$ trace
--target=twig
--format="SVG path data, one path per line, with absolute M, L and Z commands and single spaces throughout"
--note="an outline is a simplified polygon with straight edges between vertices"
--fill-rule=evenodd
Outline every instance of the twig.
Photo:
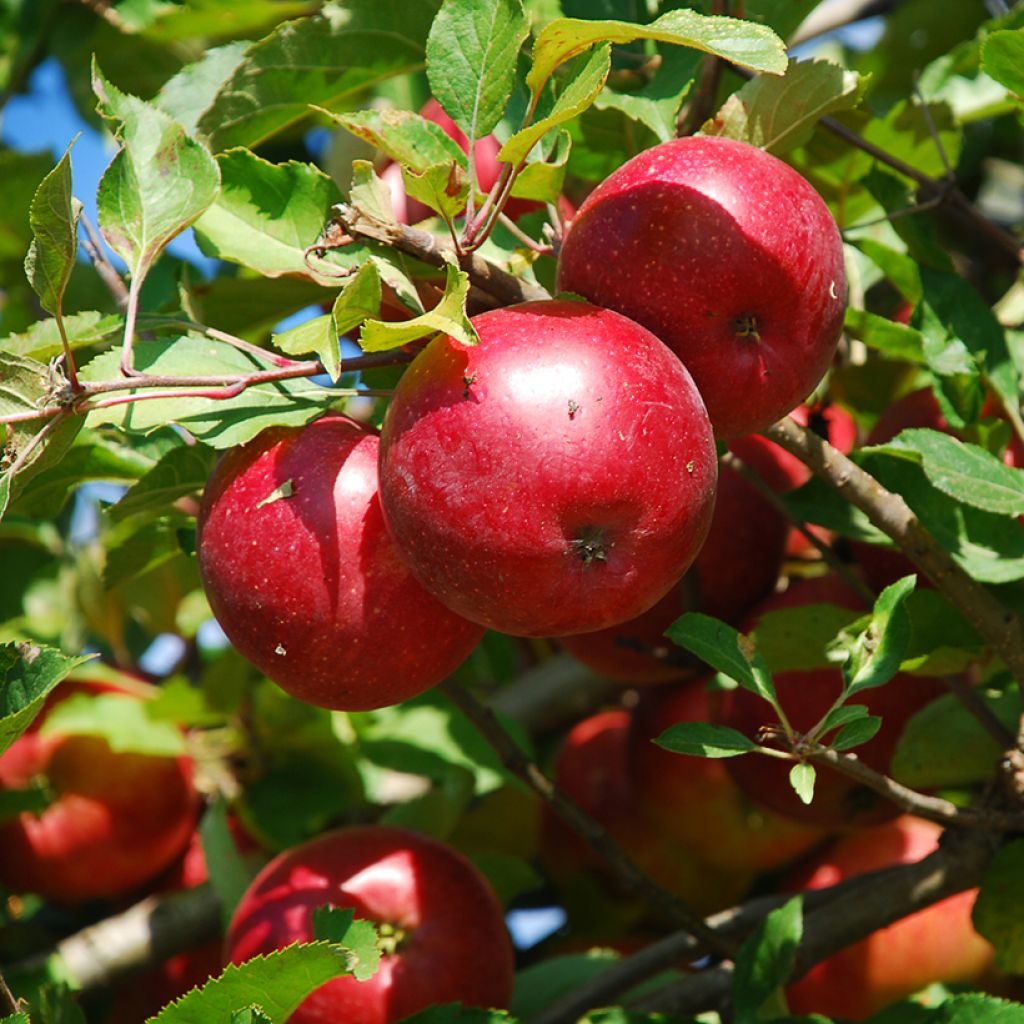
M 103 248 L 103 243 L 87 216 L 83 213 L 79 219 L 86 236 L 81 240 L 81 244 L 116 302 L 120 310 L 124 311 L 128 303 L 128 288 L 123 279 L 107 257 Z
M 521 229 L 512 219 L 502 212 L 498 216 L 498 221 L 518 240 L 528 249 L 542 255 L 551 255 L 554 251 L 551 245 L 538 242 Z
M 660 913 L 668 913 L 677 925 L 690 931 L 709 950 L 726 958 L 735 954 L 735 945 L 710 929 L 699 915 L 644 874 L 604 829 L 564 794 L 523 752 L 499 722 L 490 708 L 482 704 L 466 689 L 447 680 L 439 686 L 447 696 L 473 723 L 498 755 L 504 766 L 537 793 L 567 825 L 584 838 L 593 849 L 601 855 L 626 887 L 642 896 Z
M 769 427 L 764 435 L 810 466 L 812 471 L 868 516 L 869 520 L 896 543 L 904 552 L 933 582 L 938 590 L 949 599 L 982 638 L 1003 660 L 1019 684 L 1024 688 L 1024 622 L 960 567 L 949 554 L 923 526 L 901 496 L 887 490 L 875 479 L 813 432 L 786 418 Z
M 839 558 L 830 546 L 813 533 L 804 522 L 794 519 L 781 497 L 768 485 L 760 475 L 731 451 L 726 451 L 722 457 L 722 462 L 738 472 L 776 509 L 795 527 L 822 556 L 823 560 L 870 606 L 874 604 L 876 595 L 850 568 L 843 560 Z
M 713 111 L 723 68 L 723 62 L 718 56 L 706 55 L 703 61 L 697 86 L 690 101 L 686 103 L 676 122 L 676 134 L 680 137 L 692 134 L 701 127 Z M 728 16 L 730 4 L 728 0 L 712 0 L 711 15 Z
M 469 275 L 470 281 L 483 291 L 504 303 L 517 303 L 551 298 L 549 293 L 540 286 L 518 278 L 475 253 L 457 257 L 453 250 L 444 248 L 441 242 L 431 233 L 399 224 L 387 224 L 370 219 L 351 206 L 339 204 L 332 208 L 335 216 L 335 222 L 341 229 L 342 234 L 370 239 L 396 249 L 434 267 L 443 268 L 453 261 Z M 325 251 L 334 247 L 328 237 L 310 248 Z
M 19 1012 L 18 1002 L 11 991 L 1 971 L 0 974 L 0 1017 L 11 1016 Z
M 803 934 L 790 980 L 795 980 L 816 964 L 843 948 L 904 917 L 950 896 L 978 885 L 997 845 L 992 839 L 979 833 L 955 833 L 960 841 L 948 841 L 955 837 L 947 834 L 939 848 L 921 861 L 878 874 L 869 887 L 851 890 L 806 915 Z M 724 964 L 672 984 L 635 1002 L 631 1008 L 649 1011 L 693 1014 L 728 1004 L 733 974 L 731 965 Z
M 1017 742 L 1013 732 L 995 715 L 990 706 L 981 699 L 976 690 L 960 676 L 951 675 L 943 677 L 943 681 L 956 697 L 972 714 L 979 723 L 1000 746 L 1001 750 L 1012 750 Z

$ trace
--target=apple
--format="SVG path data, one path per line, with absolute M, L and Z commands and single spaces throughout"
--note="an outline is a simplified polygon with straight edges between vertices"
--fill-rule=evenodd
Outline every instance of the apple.
M 435 839 L 402 829 L 367 824 L 328 832 L 277 856 L 258 874 L 242 898 L 230 923 L 226 940 L 227 959 L 237 963 L 313 937 L 312 911 L 325 904 L 354 909 L 356 917 L 376 923 L 388 944 L 377 973 L 364 982 L 349 976 L 332 980 L 313 992 L 289 1019 L 290 1024 L 318 1024 L 325 1021 L 344 1021 L 348 1024 L 391 1024 L 436 1003 L 458 1002 L 469 1006 L 506 1008 L 512 992 L 514 957 L 500 904 L 487 882 L 459 852 Z
M 611 174 L 582 203 L 567 232 L 558 261 L 558 287 L 629 316 L 659 336 L 687 366 L 703 396 L 717 436 L 727 438 L 758 432 L 793 409 L 813 390 L 831 362 L 843 325 L 845 278 L 841 237 L 825 204 L 806 180 L 777 158 L 749 144 L 717 137 L 689 137 L 662 143 L 634 157 Z
M 194 787 L 192 759 L 115 751 L 102 736 L 69 734 L 43 729 L 54 708 L 74 694 L 117 693 L 130 700 L 152 695 L 153 689 L 131 681 L 130 686 L 84 678 L 66 681 L 52 694 L 32 726 L 0 756 L 0 790 L 18 790 L 42 783 L 53 797 L 47 808 L 39 812 L 23 812 L 0 824 L 0 883 L 15 892 L 34 892 L 54 903 L 72 906 L 99 899 L 111 899 L 128 895 L 167 868 L 184 850 L 195 825 L 200 800 Z
M 377 466 L 379 439 L 375 431 L 340 415 L 327 415 L 304 427 L 269 427 L 250 442 L 229 452 L 216 467 L 206 488 L 200 512 L 197 543 L 200 573 L 212 611 L 229 639 L 244 657 L 289 693 L 312 704 L 340 710 L 366 710 L 394 704 L 430 688 L 454 670 L 475 647 L 484 631 L 453 613 L 425 592 L 405 568 L 387 534 L 378 497 Z
M 750 754 L 729 759 L 727 766 L 733 778 L 750 798 L 784 816 L 829 828 L 843 828 L 876 823 L 895 817 L 899 812 L 896 805 L 848 777 L 825 767 L 818 767 L 813 802 L 804 805 L 789 784 L 791 762 Z M 927 703 L 948 691 L 940 679 L 899 673 L 884 686 L 861 692 L 850 703 L 866 706 L 870 715 L 882 716 L 882 726 L 873 738 L 853 750 L 863 763 L 880 772 L 887 772 L 897 742 L 907 720 Z M 842 689 L 841 669 L 828 667 L 811 670 L 775 672 L 773 678 L 778 699 L 791 725 L 798 732 L 810 730 L 830 708 Z M 750 624 L 756 629 L 758 620 L 769 611 L 808 604 L 829 603 L 856 610 L 863 608 L 859 597 L 835 576 L 826 576 L 818 580 L 794 580 L 787 591 L 764 600 L 752 614 Z M 777 724 L 770 705 L 748 690 L 738 688 L 727 693 L 716 719 L 751 738 L 756 738 L 762 727 Z
M 707 691 L 707 677 L 645 692 L 632 713 L 629 731 L 629 767 L 642 810 L 687 852 L 713 864 L 755 874 L 773 870 L 792 862 L 820 842 L 826 835 L 821 828 L 792 821 L 764 809 L 751 801 L 733 780 L 722 760 L 670 753 L 652 741 L 677 722 L 711 722 L 714 705 L 723 695 Z
M 875 932 L 820 963 L 786 990 L 790 1009 L 795 1014 L 821 1013 L 833 1018 L 863 1020 L 893 1002 L 906 997 L 935 982 L 977 982 L 992 962 L 992 947 L 972 929 L 971 916 L 976 890 L 960 892 Z M 890 822 L 857 831 L 843 837 L 790 881 L 787 888 L 801 890 L 820 889 L 866 872 L 921 860 L 936 849 L 942 830 L 931 822 L 904 815 Z
M 720 466 L 716 503 L 708 535 L 690 571 L 660 601 L 638 617 L 597 632 L 560 638 L 561 645 L 575 658 L 599 674 L 623 682 L 641 684 L 662 682 L 692 675 L 697 671 L 684 653 L 664 638 L 666 630 L 683 612 L 698 610 L 734 623 L 756 602 L 771 592 L 781 568 L 788 527 L 786 520 L 735 468 Z
M 567 734 L 554 761 L 554 780 L 566 795 L 606 830 L 644 872 L 703 914 L 734 904 L 743 897 L 753 881 L 753 870 L 723 864 L 719 859 L 703 860 L 679 843 L 653 819 L 641 810 L 642 787 L 632 774 L 630 762 L 630 713 L 622 708 L 592 714 L 575 725 Z M 626 901 L 604 859 L 547 807 L 542 822 L 541 859 L 547 873 L 557 885 L 577 928 L 584 918 L 583 930 L 594 906 L 604 927 L 613 921 L 618 927 L 633 926 L 650 913 L 648 907 Z
M 423 586 L 454 611 L 477 623 L 512 635 L 551 636 L 592 631 L 639 616 L 671 588 L 696 557 L 711 522 L 717 473 L 714 441 L 701 398 L 684 367 L 654 335 L 619 314 L 578 301 L 540 301 L 494 310 L 473 318 L 481 343 L 471 347 L 444 335 L 434 339 L 413 361 L 397 386 L 383 425 L 380 454 L 380 492 L 384 514 L 398 550 Z

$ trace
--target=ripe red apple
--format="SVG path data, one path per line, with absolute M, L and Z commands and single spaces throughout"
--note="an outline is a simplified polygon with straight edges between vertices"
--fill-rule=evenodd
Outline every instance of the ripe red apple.
M 619 681 L 640 684 L 661 682 L 695 674 L 690 661 L 665 638 L 665 631 L 683 612 L 698 610 L 735 624 L 750 606 L 770 592 L 780 572 L 788 526 L 782 515 L 739 473 L 727 465 L 720 467 L 717 495 L 709 533 L 692 567 L 678 584 L 645 613 L 627 622 L 595 632 L 560 638 L 560 643 L 568 652 L 597 673 Z
M 796 795 L 789 783 L 790 762 L 750 754 L 729 759 L 727 766 L 735 781 L 750 797 L 770 809 L 800 821 L 835 828 L 877 823 L 897 816 L 898 808 L 875 792 L 828 768 L 818 767 L 813 803 L 806 805 Z M 899 674 L 885 686 L 860 692 L 851 703 L 866 705 L 870 714 L 881 716 L 884 724 L 872 739 L 854 750 L 866 765 L 886 773 L 896 744 L 908 718 L 946 690 L 940 679 Z M 841 669 L 831 667 L 806 671 L 776 672 L 773 677 L 779 701 L 794 730 L 810 730 L 828 710 L 842 690 Z M 831 603 L 857 610 L 861 607 L 858 597 L 828 576 L 830 582 L 794 580 L 787 592 L 767 598 L 752 615 L 753 626 L 769 610 L 815 603 Z M 746 690 L 737 688 L 726 695 L 718 719 L 753 739 L 763 726 L 775 724 L 774 713 L 766 701 Z
M 618 314 L 580 302 L 544 301 L 497 309 L 474 318 L 481 344 L 469 347 L 446 336 L 437 337 L 417 357 L 400 380 L 385 419 L 381 444 L 381 503 L 397 548 L 425 587 L 454 611 L 478 623 L 514 635 L 550 636 L 595 630 L 639 615 L 666 593 L 696 557 L 710 524 L 717 471 L 714 443 L 701 398 L 684 367 L 652 334 Z
M 633 777 L 630 762 L 630 713 L 620 709 L 597 713 L 577 723 L 565 737 L 554 763 L 554 780 L 566 794 L 606 830 L 644 872 L 704 914 L 735 903 L 747 892 L 753 880 L 753 870 L 723 864 L 719 859 L 703 860 L 679 843 L 654 819 L 641 812 L 641 788 Z M 547 807 L 542 822 L 541 856 L 547 872 L 557 885 L 574 918 L 587 917 L 587 903 L 596 904 L 603 893 L 609 898 L 609 906 L 600 905 L 600 917 L 624 916 L 617 924 L 635 924 L 649 909 L 623 900 L 622 890 L 613 884 L 611 872 L 604 860 Z M 599 879 L 596 891 L 591 879 Z
M 961 892 L 875 932 L 819 964 L 786 990 L 791 1011 L 796 1014 L 821 1013 L 833 1018 L 861 1020 L 935 982 L 974 982 L 984 975 L 992 959 L 992 947 L 974 931 L 970 918 L 976 890 Z M 812 864 L 789 882 L 789 889 L 817 890 L 865 872 L 919 861 L 935 850 L 942 830 L 931 822 L 903 815 L 893 821 L 844 836 Z
M 228 453 L 215 469 L 206 489 L 199 517 L 198 556 L 204 587 L 215 616 L 234 646 L 261 671 L 294 696 L 322 707 L 363 711 L 397 703 L 434 686 L 465 659 L 481 638 L 482 629 L 452 613 L 423 590 L 403 565 L 387 534 L 377 492 L 378 435 L 373 431 L 342 416 L 328 415 L 302 428 L 273 427 Z
M 34 892 L 55 903 L 70 905 L 127 895 L 166 869 L 183 851 L 194 828 L 200 800 L 192 784 L 193 768 L 191 759 L 114 751 L 101 736 L 41 732 L 52 709 L 74 694 L 120 693 L 127 699 L 141 699 L 142 683 L 127 689 L 112 683 L 83 679 L 66 682 L 56 690 L 33 725 L 0 758 L 0 789 L 25 789 L 41 782 L 53 793 L 52 802 L 40 813 L 24 812 L 0 825 L 0 883 L 17 892 Z
M 629 740 L 629 766 L 642 810 L 688 852 L 710 863 L 754 874 L 776 869 L 795 860 L 823 839 L 824 830 L 776 815 L 752 802 L 734 782 L 723 761 L 670 753 L 652 741 L 677 722 L 709 722 L 713 716 L 713 706 L 722 696 L 708 692 L 706 677 L 644 692 L 631 717 Z
M 732 437 L 757 432 L 789 412 L 811 392 L 829 366 L 841 331 L 845 298 L 842 240 L 827 207 L 808 182 L 782 161 L 747 143 L 712 137 L 690 137 L 659 144 L 626 162 L 595 189 L 581 205 L 564 240 L 559 259 L 558 287 L 628 315 L 657 334 L 686 364 L 703 396 L 717 436 Z
M 407 830 L 380 826 L 360 826 L 329 832 L 279 855 L 260 872 L 243 897 L 231 921 L 226 942 L 227 958 L 236 963 L 313 937 L 312 914 L 322 904 L 354 909 L 355 916 L 383 926 L 394 951 L 384 953 L 377 974 L 364 982 L 348 976 L 328 982 L 312 993 L 289 1019 L 290 1024 L 320 1024 L 327 1021 L 343 1021 L 347 1024 L 390 1024 L 436 1003 L 458 1002 L 471 1006 L 506 1008 L 512 990 L 513 952 L 498 900 L 486 881 L 459 852 L 436 840 Z

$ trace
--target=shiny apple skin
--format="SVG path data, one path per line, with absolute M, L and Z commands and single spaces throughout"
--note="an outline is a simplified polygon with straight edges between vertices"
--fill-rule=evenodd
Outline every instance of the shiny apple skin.
M 387 533 L 378 499 L 377 466 L 379 439 L 375 432 L 342 416 L 327 415 L 302 428 L 274 427 L 227 454 L 215 469 L 204 494 L 199 520 L 198 557 L 204 588 L 217 621 L 238 651 L 284 690 L 309 703 L 338 710 L 365 710 L 395 704 L 430 688 L 458 667 L 479 641 L 483 630 L 448 610 L 422 589 L 401 561 Z
M 831 362 L 841 332 L 846 293 L 842 241 L 825 203 L 806 180 L 779 159 L 746 143 L 711 137 L 690 137 L 659 144 L 629 160 L 600 184 L 581 205 L 567 233 L 559 256 L 558 287 L 633 318 L 659 336 L 685 363 L 703 396 L 717 436 L 726 438 L 758 432 L 793 409 L 813 390 Z
M 503 308 L 474 318 L 481 344 L 470 347 L 443 335 L 431 342 L 409 367 L 395 392 L 384 423 L 381 448 L 381 499 L 388 524 L 400 553 L 426 588 L 454 611 L 485 626 L 513 635 L 550 636 L 592 631 L 639 615 L 663 596 L 695 559 L 710 526 L 717 475 L 714 441 L 701 398 L 684 367 L 655 336 L 618 314 L 579 302 L 548 301 Z
M 279 855 L 260 872 L 240 901 L 225 938 L 227 959 L 238 963 L 299 941 L 313 940 L 312 911 L 325 904 L 354 909 L 356 917 L 391 926 L 402 933 L 396 952 L 383 954 L 380 969 L 366 982 L 349 977 L 334 979 L 313 992 L 289 1019 L 289 1024 L 391 1024 L 431 1005 L 456 1001 L 468 1006 L 507 1008 L 513 981 L 513 952 L 498 899 L 478 871 L 454 848 L 426 836 L 402 829 L 372 825 L 333 830 Z

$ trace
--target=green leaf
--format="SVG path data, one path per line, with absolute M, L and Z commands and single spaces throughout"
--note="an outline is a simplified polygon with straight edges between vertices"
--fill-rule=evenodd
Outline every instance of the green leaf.
M 826 715 L 816 733 L 819 737 L 823 737 L 833 730 L 853 722 L 864 719 L 868 714 L 868 709 L 862 705 L 842 705 L 833 709 Z
M 680 722 L 670 727 L 654 740 L 657 745 L 670 752 L 711 758 L 721 758 L 737 756 L 758 749 L 758 745 L 731 727 L 700 722 Z
M 912 716 L 903 728 L 890 763 L 890 773 L 897 781 L 916 789 L 937 789 L 969 786 L 990 782 L 1003 753 L 1002 747 L 972 715 L 965 714 L 963 705 L 953 693 L 937 698 Z M 1023 709 L 1020 691 L 1014 685 L 1003 691 L 975 687 L 975 694 L 1012 733 L 1016 730 Z
M 23 813 L 29 813 L 35 815 L 40 814 L 53 803 L 54 794 L 43 781 L 31 783 L 27 788 L 19 789 L 0 789 L 0 824 Z
M 432 25 L 426 44 L 427 75 L 431 90 L 444 109 L 470 140 L 481 139 L 493 130 L 502 116 L 512 91 L 519 52 L 529 32 L 529 25 L 524 14 L 521 0 L 445 0 Z
M 882 724 L 882 719 L 877 716 L 868 716 L 849 723 L 843 727 L 829 746 L 838 751 L 844 751 L 860 745 L 866 743 L 876 735 Z
M 368 161 L 358 160 L 352 163 L 352 183 L 350 187 L 350 200 L 357 209 L 377 221 L 383 223 L 396 223 L 389 187 L 376 174 L 372 163 Z
M 599 43 L 623 44 L 645 39 L 691 47 L 719 57 L 750 70 L 781 74 L 785 71 L 788 61 L 783 42 L 768 28 L 748 22 L 725 17 L 702 15 L 690 10 L 673 10 L 646 26 L 619 21 L 590 21 L 562 18 L 550 22 L 537 37 L 533 51 L 533 65 L 527 77 L 527 85 L 535 94 L 539 92 L 557 66 Z
M 790 785 L 803 804 L 809 805 L 813 800 L 816 773 L 813 764 L 803 762 L 792 765 L 789 775 Z
M 571 136 L 568 131 L 563 130 L 558 132 L 553 152 L 548 158 L 528 161 L 516 178 L 511 191 L 513 197 L 540 201 L 550 203 L 557 203 L 562 191 L 572 144 Z
M 152 719 L 147 712 L 147 702 L 122 694 L 110 693 L 92 694 L 78 693 L 67 698 L 50 712 L 40 730 L 43 735 L 86 735 L 105 739 L 112 751 L 120 753 L 135 753 L 158 757 L 178 757 L 186 752 L 185 740 L 180 730 L 170 723 Z
M 337 394 L 302 378 L 251 385 L 235 397 L 223 399 L 197 397 L 195 387 L 160 389 L 175 396 L 93 410 L 86 420 L 91 427 L 108 422 L 132 433 L 146 434 L 172 421 L 186 428 L 198 439 L 219 450 L 243 443 L 255 436 L 265 427 L 275 425 L 303 425 L 327 410 Z M 275 368 L 271 361 L 220 342 L 188 336 L 176 339 L 137 343 L 135 351 L 135 368 L 148 373 L 173 376 L 192 374 L 238 377 Z M 119 353 L 112 350 L 84 366 L 80 375 L 87 381 L 117 378 Z
M 505 162 L 517 164 L 525 160 L 532 147 L 550 130 L 574 118 L 590 106 L 602 89 L 610 71 L 610 47 L 602 44 L 591 53 L 579 58 L 570 70 L 553 106 L 547 115 L 513 135 L 499 150 L 498 159 Z
M 106 241 L 126 261 L 136 288 L 168 242 L 194 222 L 215 200 L 221 180 L 216 162 L 205 148 L 186 134 L 182 126 L 153 105 L 118 90 L 105 79 L 97 66 L 93 66 L 93 87 L 99 99 L 102 114 L 120 123 L 118 134 L 121 147 L 101 179 L 97 198 L 100 226 Z
M 952 995 L 931 1011 L 927 1024 L 1024 1024 L 1024 1007 L 1020 1003 L 974 992 Z
M 833 663 L 827 652 L 828 646 L 841 630 L 861 616 L 862 612 L 831 604 L 814 604 L 768 611 L 760 617 L 752 634 L 759 652 L 772 673 L 797 670 L 802 671 L 825 667 Z
M 866 689 L 876 687 L 888 682 L 898 671 L 910 642 L 911 624 L 905 601 L 914 588 L 916 576 L 907 576 L 885 588 L 875 603 L 871 620 L 866 629 L 856 637 L 848 648 L 850 656 L 843 666 L 845 697 Z
M 735 681 L 745 689 L 757 694 L 776 706 L 777 699 L 769 670 L 764 660 L 751 640 L 723 622 L 701 613 L 687 613 L 670 626 L 666 634 L 673 642 L 685 648 L 712 667 Z
M 119 315 L 88 311 L 63 317 L 65 331 L 68 337 L 69 347 L 73 350 L 107 343 L 123 335 L 124 318 Z M 45 362 L 63 352 L 61 337 L 55 319 L 49 318 L 37 322 L 22 334 L 12 334 L 0 340 L 0 351 Z
M 610 949 L 592 949 L 585 953 L 580 953 L 550 956 L 524 967 L 516 973 L 516 983 L 510 1010 L 516 1019 L 527 1020 L 553 1005 L 558 999 L 603 973 L 620 959 L 619 953 Z
M 1019 98 L 1024 98 L 1024 29 L 1019 28 L 1014 30 L 1001 30 L 990 33 L 983 42 L 981 48 L 981 61 L 983 70 L 992 78 L 1004 86 Z
M 29 727 L 41 709 L 48 694 L 76 667 L 90 660 L 94 656 L 69 657 L 54 648 L 26 643 L 21 644 L 7 643 L 0 646 L 0 669 L 4 676 L 0 682 L 0 754 L 7 750 L 16 739 Z
M 339 340 L 333 315 L 327 314 L 309 320 L 280 334 L 273 334 L 271 340 L 273 345 L 283 352 L 293 355 L 315 353 L 332 379 L 336 384 L 340 375 L 340 355 Z
M 734 1003 L 736 1024 L 754 1024 L 759 1018 L 761 1010 L 769 1000 L 774 999 L 789 977 L 794 965 L 796 951 L 803 934 L 802 897 L 796 896 L 781 907 L 769 913 L 742 945 L 736 959 L 734 979 Z
M 402 167 L 402 176 L 407 194 L 423 203 L 442 216 L 446 223 L 450 223 L 465 208 L 469 189 L 469 181 L 465 174 L 457 163 L 450 162 L 429 167 L 420 173 Z
M 252 874 L 241 857 L 228 823 L 227 807 L 222 795 L 218 795 L 208 806 L 200 822 L 199 829 L 208 877 L 220 905 L 222 923 L 227 927 L 240 901 L 252 879 Z
M 248 41 L 236 41 L 208 50 L 195 62 L 188 65 L 163 84 L 153 102 L 191 134 L 198 134 L 198 122 L 203 113 L 212 103 L 223 84 L 235 71 L 241 63 L 249 46 Z
M 204 444 L 181 445 L 169 451 L 124 494 L 107 512 L 114 522 L 136 515 L 156 516 L 170 513 L 175 502 L 182 498 L 193 496 L 201 492 L 213 469 L 215 458 L 213 451 Z
M 1013 974 L 1024 973 L 1024 840 L 1018 839 L 1007 844 L 997 851 L 984 876 L 972 913 L 972 921 L 976 930 L 994 946 L 996 965 L 1003 971 Z
M 320 5 L 316 0 L 247 0 L 243 5 L 231 0 L 190 0 L 186 6 L 173 3 L 162 4 L 154 20 L 140 28 L 147 38 L 164 43 L 192 41 L 196 36 L 204 39 L 245 38 L 267 31 L 284 19 L 311 13 Z
M 231 1024 L 272 1024 L 271 1019 L 264 1015 L 261 1010 L 253 1007 L 249 1007 L 241 1010 L 234 1011 L 231 1016 Z
M 421 173 L 433 165 L 454 163 L 463 168 L 467 165 L 466 155 L 456 141 L 447 134 L 441 126 L 413 112 L 395 108 L 361 110 L 348 113 L 323 112 L 339 125 L 355 136 L 364 140 L 393 160 Z
M 330 207 L 342 198 L 332 179 L 314 165 L 295 161 L 275 165 L 244 149 L 234 149 L 217 156 L 222 183 L 218 198 L 195 224 L 197 242 L 205 254 L 249 267 L 267 277 L 289 275 L 306 277 L 322 284 L 334 282 L 313 272 L 305 261 L 305 250 L 315 243 L 330 215 Z M 332 262 L 347 265 L 346 259 L 332 252 L 328 257 Z M 352 252 L 363 253 L 358 245 Z
M 801 145 L 809 138 L 821 117 L 854 107 L 860 102 L 864 84 L 858 75 L 826 60 L 791 61 L 783 76 L 764 75 L 753 78 L 729 97 L 716 115 L 702 126 L 701 134 L 737 139 L 777 154 Z
M 403 322 L 386 322 L 368 319 L 363 325 L 360 335 L 360 343 L 365 352 L 385 351 L 399 347 L 411 341 L 441 332 L 466 345 L 478 344 L 478 337 L 466 313 L 465 306 L 469 290 L 469 280 L 468 275 L 449 264 L 446 268 L 446 281 L 445 292 L 437 306 L 417 317 Z
M 426 37 L 439 5 L 438 0 L 348 0 L 344 3 L 328 3 L 318 15 L 280 24 L 270 35 L 251 46 L 242 62 L 220 90 L 211 106 L 199 117 L 199 128 L 217 152 L 234 146 L 255 146 L 308 116 L 311 104 L 338 110 L 371 85 L 393 76 L 416 72 L 424 66 Z
M 888 451 L 915 453 L 929 481 L 942 492 L 961 502 L 996 514 L 1016 517 L 1024 514 L 1024 471 L 1007 466 L 998 458 L 982 448 L 935 430 L 921 428 L 904 430 L 894 439 L 883 446 Z
M 367 920 L 355 920 L 353 910 L 326 905 L 313 910 L 313 929 L 315 938 L 329 941 L 345 948 L 347 969 L 359 981 L 366 981 L 375 974 L 379 966 L 381 956 L 377 931 L 373 923 Z
M 72 194 L 72 174 L 70 154 L 72 142 L 54 169 L 43 179 L 32 200 L 29 218 L 34 237 L 25 259 L 25 272 L 44 309 L 58 316 L 62 311 L 64 294 L 74 267 L 77 250 L 77 227 L 82 205 Z
M 893 105 L 884 118 L 872 118 L 865 127 L 862 135 L 878 147 L 924 174 L 941 179 L 946 173 L 943 158 L 936 145 L 933 125 L 951 167 L 955 167 L 958 161 L 962 140 L 962 133 L 949 107 L 943 103 L 927 103 L 927 114 L 917 99 L 903 99 Z
M 921 332 L 912 327 L 866 311 L 848 307 L 843 325 L 850 335 L 889 359 L 925 365 L 924 339 Z
M 366 263 L 352 276 L 348 279 L 336 298 L 332 311 L 336 334 L 340 337 L 348 334 L 368 319 L 378 317 L 380 313 L 381 297 L 381 288 L 380 273 L 376 263 L 371 260 Z
M 31 1024 L 29 1016 L 27 1012 L 18 1011 L 17 1013 L 0 1018 L 0 1024 Z
M 258 956 L 240 965 L 229 965 L 220 976 L 191 991 L 150 1019 L 146 1024 L 209 1024 L 213 1021 L 227 1020 L 238 1007 L 255 1007 L 275 1024 L 284 1024 L 299 1005 L 310 993 L 328 981 L 347 973 L 344 963 L 344 951 L 326 942 L 293 945 L 264 956 Z

